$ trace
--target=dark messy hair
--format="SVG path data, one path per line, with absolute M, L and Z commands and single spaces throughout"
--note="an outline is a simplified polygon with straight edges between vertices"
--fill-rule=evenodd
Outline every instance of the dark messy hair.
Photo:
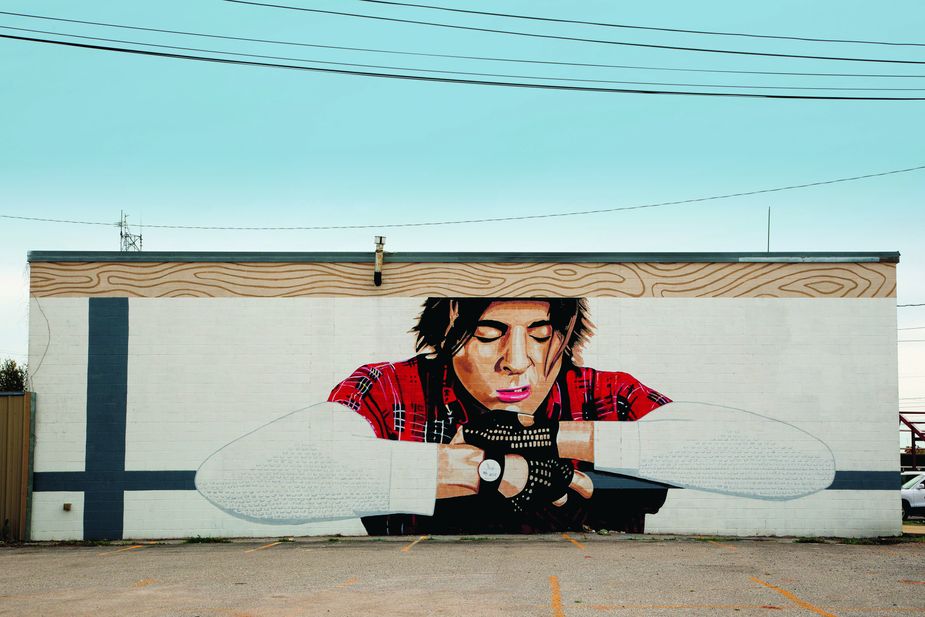
M 587 301 L 583 298 L 471 298 L 428 298 L 425 302 L 417 323 L 412 329 L 416 335 L 416 348 L 419 352 L 429 348 L 441 359 L 448 360 L 460 350 L 474 335 L 479 319 L 492 302 L 517 301 L 541 301 L 549 304 L 549 318 L 553 329 L 567 339 L 562 353 L 568 362 L 577 362 L 582 347 L 593 333 L 593 325 L 590 321 Z

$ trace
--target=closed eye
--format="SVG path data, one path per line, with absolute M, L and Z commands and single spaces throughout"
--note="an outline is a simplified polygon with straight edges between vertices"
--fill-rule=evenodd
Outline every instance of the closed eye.
M 552 327 L 549 321 L 540 321 L 532 323 L 528 327 L 528 333 L 533 340 L 540 343 L 544 343 L 550 340 L 552 333 Z
M 488 343 L 493 342 L 501 338 L 500 336 L 492 337 L 475 336 L 474 338 L 479 341 L 484 343 Z
M 479 341 L 485 343 L 496 341 L 504 335 L 508 329 L 507 324 L 491 320 L 485 320 L 479 322 L 473 336 Z

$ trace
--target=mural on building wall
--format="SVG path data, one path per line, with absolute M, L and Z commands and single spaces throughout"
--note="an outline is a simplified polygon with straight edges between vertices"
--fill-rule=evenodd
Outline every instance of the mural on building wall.
M 591 528 L 643 532 L 646 514 L 658 512 L 671 488 L 692 489 L 763 500 L 795 499 L 828 488 L 835 475 L 834 457 L 826 444 L 801 429 L 757 414 L 712 403 L 672 401 L 669 384 L 644 384 L 627 372 L 603 371 L 581 365 L 581 349 L 594 333 L 585 300 L 574 298 L 513 299 L 429 298 L 413 328 L 419 355 L 406 360 L 365 364 L 332 389 L 328 401 L 293 412 L 230 443 L 208 458 L 196 473 L 196 487 L 210 502 L 236 517 L 263 523 L 293 524 L 360 517 L 370 534 L 539 532 Z

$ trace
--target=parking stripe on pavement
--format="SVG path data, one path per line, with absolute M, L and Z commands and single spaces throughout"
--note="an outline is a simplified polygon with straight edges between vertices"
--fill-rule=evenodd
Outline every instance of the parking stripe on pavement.
M 751 580 L 764 586 L 774 590 L 795 604 L 805 609 L 813 612 L 823 617 L 838 617 L 799 598 L 790 592 L 786 590 L 751 576 Z

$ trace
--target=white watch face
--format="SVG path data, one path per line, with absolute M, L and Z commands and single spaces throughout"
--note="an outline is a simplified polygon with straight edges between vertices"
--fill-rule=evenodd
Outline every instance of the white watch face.
M 501 475 L 501 466 L 498 461 L 491 459 L 485 459 L 479 464 L 478 471 L 480 477 L 483 481 L 490 482 L 496 481 Z

